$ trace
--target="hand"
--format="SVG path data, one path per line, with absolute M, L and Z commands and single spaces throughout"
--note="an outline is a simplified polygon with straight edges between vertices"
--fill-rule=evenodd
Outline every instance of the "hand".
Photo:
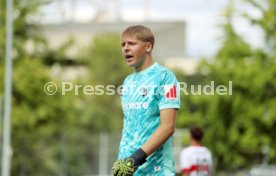
M 146 162 L 147 155 L 140 147 L 134 154 L 127 158 L 122 159 L 115 162 L 112 168 L 113 172 L 113 176 L 132 176 L 134 173 L 138 168 L 140 166 Z
M 119 160 L 115 162 L 112 168 L 113 172 L 113 176 L 132 176 L 136 170 L 137 170 L 138 166 L 134 166 L 134 162 L 132 158 L 127 158 L 125 159 Z

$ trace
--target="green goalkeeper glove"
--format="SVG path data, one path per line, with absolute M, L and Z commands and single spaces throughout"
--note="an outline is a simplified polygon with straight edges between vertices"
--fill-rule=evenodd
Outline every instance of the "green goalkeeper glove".
M 112 168 L 113 172 L 113 176 L 132 176 L 134 173 L 138 168 L 140 166 L 146 162 L 147 155 L 140 147 L 134 154 L 127 158 L 122 159 L 115 162 Z

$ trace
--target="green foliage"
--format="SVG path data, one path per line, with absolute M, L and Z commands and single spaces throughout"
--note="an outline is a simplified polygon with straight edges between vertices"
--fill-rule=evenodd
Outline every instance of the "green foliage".
M 131 69 L 127 65 L 123 59 L 120 46 L 120 38 L 118 35 L 110 33 L 104 33 L 96 36 L 89 46 L 83 51 L 80 59 L 84 60 L 88 63 L 89 75 L 85 81 L 86 84 L 94 86 L 100 85 L 104 87 L 102 90 L 106 91 L 106 87 L 109 85 L 115 86 L 112 88 L 114 91 L 114 95 L 93 95 L 83 97 L 88 105 L 94 107 L 87 109 L 87 113 L 90 114 L 89 120 L 96 122 L 95 127 L 99 129 L 99 130 L 116 131 L 121 128 L 122 124 L 123 116 L 121 108 L 120 100 L 120 96 L 117 90 L 118 90 L 123 83 L 124 78 L 130 73 Z
M 276 106 L 276 85 L 275 48 L 274 44 L 276 40 L 274 33 L 275 24 L 275 1 L 266 1 L 265 4 L 267 8 L 263 8 L 255 2 L 249 1 L 249 5 L 253 5 L 263 12 L 261 19 L 250 19 L 255 22 L 253 24 L 259 26 L 265 34 L 266 45 L 264 49 L 255 49 L 240 36 L 236 32 L 233 27 L 231 19 L 235 12 L 231 6 L 227 9 L 226 18 L 226 24 L 221 25 L 224 32 L 222 39 L 222 45 L 215 57 L 211 62 L 203 62 L 198 70 L 207 70 L 208 74 L 204 75 L 200 72 L 196 75 L 201 75 L 205 78 L 197 83 L 206 84 L 212 80 L 218 85 L 228 85 L 228 81 L 232 81 L 233 89 L 233 95 L 195 96 L 184 96 L 184 107 L 186 112 L 181 111 L 182 120 L 178 120 L 178 126 L 188 126 L 192 124 L 202 125 L 205 129 L 205 137 L 204 142 L 212 151 L 217 163 L 217 169 L 220 170 L 232 171 L 237 169 L 250 167 L 253 164 L 257 164 L 261 163 L 264 157 L 262 152 L 263 146 L 270 146 L 270 151 L 268 154 L 270 159 L 270 163 L 276 163 L 276 141 L 274 140 L 276 124 L 276 111 L 274 107 Z M 251 18 L 248 14 L 247 19 Z
M 64 173 L 75 175 L 88 173 L 97 174 L 98 167 L 99 132 L 101 131 L 116 132 L 122 129 L 123 114 L 122 113 L 119 94 L 115 92 L 115 94 L 114 95 L 98 94 L 100 92 L 97 86 L 102 85 L 101 91 L 106 91 L 106 86 L 110 85 L 114 85 L 114 90 L 116 91 L 117 89 L 123 82 L 124 77 L 130 72 L 130 68 L 128 68 L 124 62 L 121 52 L 120 45 L 119 36 L 114 34 L 106 33 L 97 36 L 92 40 L 90 45 L 80 51 L 79 60 L 88 65 L 83 65 L 86 69 L 87 72 L 84 78 L 74 82 L 75 85 L 92 86 L 94 90 L 93 94 L 89 95 L 84 92 L 82 87 L 80 93 L 77 97 L 77 111 L 74 118 L 73 117 L 66 122 L 67 126 L 67 131 L 63 133 L 64 142 L 59 145 L 63 146 L 62 159 L 63 163 Z
M 33 59 L 25 58 L 18 62 L 14 67 L 13 84 L 13 98 L 12 121 L 12 132 L 13 150 L 12 175 L 18 175 L 22 174 L 29 175 L 46 175 L 44 174 L 56 175 L 60 172 L 59 159 L 60 151 L 58 147 L 61 143 L 60 138 L 63 132 L 66 127 L 66 123 L 62 123 L 73 117 L 74 111 L 67 112 L 74 105 L 70 96 L 61 96 L 61 90 L 58 90 L 57 94 L 51 96 L 45 95 L 43 87 L 45 83 L 51 80 L 49 76 L 50 70 L 45 66 L 43 64 L 40 59 Z M 54 81 L 58 83 L 58 80 Z
M 50 0 L 29 0 L 25 1 L 19 0 L 14 0 L 13 3 L 14 4 L 13 11 L 13 32 L 14 58 L 18 59 L 19 58 L 23 58 L 29 54 L 26 50 L 26 43 L 32 43 L 34 46 L 35 51 L 39 46 L 45 46 L 45 41 L 38 33 L 39 28 L 36 24 L 31 22 L 30 17 L 30 16 L 35 14 L 42 6 L 50 2 Z M 1 0 L 0 3 L 0 33 L 1 39 L 5 39 L 5 34 L 6 12 L 6 2 L 5 0 Z M 1 40 L 0 43 L 0 53 L 1 59 L 3 55 L 4 57 L 4 50 L 1 50 L 4 48 L 5 44 L 5 40 Z
M 255 9 L 261 13 L 261 17 L 259 18 L 255 18 L 246 13 L 242 13 L 252 24 L 257 26 L 263 31 L 265 43 L 266 45 L 264 50 L 266 51 L 268 55 L 276 55 L 276 16 L 275 7 L 276 1 L 274 0 L 267 0 L 263 1 L 257 0 L 246 0 L 244 1 L 251 5 L 256 8 Z
M 23 1 L 15 0 L 14 29 L 14 62 L 13 85 L 12 134 L 13 157 L 12 162 L 12 175 L 61 175 L 65 173 L 69 175 L 76 175 L 96 172 L 98 152 L 92 149 L 98 148 L 99 142 L 97 138 L 99 131 L 115 132 L 121 129 L 123 117 L 118 92 L 114 95 L 86 95 L 82 93 L 76 96 L 71 92 L 61 96 L 61 78 L 51 76 L 51 66 L 55 64 L 66 65 L 67 51 L 75 43 L 71 38 L 56 50 L 51 50 L 46 41 L 39 34 L 37 25 L 30 21 L 30 15 L 35 14 L 40 7 L 48 1 L 27 0 Z M 218 84 L 228 85 L 229 80 L 233 82 L 233 95 L 216 96 L 185 95 L 181 97 L 182 106 L 177 123 L 177 127 L 185 127 L 195 124 L 204 126 L 206 130 L 205 144 L 210 147 L 217 161 L 219 170 L 232 170 L 247 167 L 254 163 L 260 163 L 263 157 L 261 151 L 264 145 L 270 146 L 269 158 L 271 163 L 276 163 L 276 143 L 274 139 L 275 133 L 276 107 L 276 75 L 275 62 L 276 58 L 275 11 L 275 0 L 260 2 L 249 0 L 247 1 L 263 13 L 257 20 L 244 13 L 244 16 L 263 31 L 265 38 L 265 47 L 261 49 L 255 49 L 240 36 L 236 32 L 231 23 L 231 18 L 234 12 L 233 8 L 229 8 L 226 13 L 227 23 L 222 25 L 224 33 L 222 40 L 222 45 L 212 62 L 203 62 L 197 74 L 192 76 L 186 76 L 178 75 L 179 81 L 184 81 L 190 84 L 209 84 L 211 80 Z M 94 85 L 115 85 L 114 91 L 123 83 L 123 79 L 132 71 L 124 62 L 121 52 L 119 36 L 105 33 L 95 37 L 89 46 L 80 52 L 77 64 L 87 69 L 87 73 L 83 79 L 73 81 L 73 84 Z M 0 95 L 3 95 L 4 79 L 4 60 L 5 40 L 0 40 Z M 5 0 L 0 0 L 0 38 L 5 39 Z M 57 94 L 50 96 L 45 94 L 43 89 L 45 82 L 54 81 L 58 86 Z M 30 51 L 26 48 L 26 43 L 31 43 L 35 48 Z
M 37 33 L 38 27 L 29 20 L 31 15 L 35 14 L 37 11 L 46 1 L 29 0 L 25 1 L 14 0 L 14 24 L 13 59 L 14 63 L 13 67 L 12 114 L 12 145 L 13 153 L 12 160 L 11 175 L 59 175 L 61 172 L 61 167 L 60 160 L 64 153 L 60 147 L 64 142 L 63 140 L 64 132 L 70 124 L 74 124 L 74 119 L 78 111 L 76 107 L 76 97 L 69 94 L 66 96 L 61 96 L 60 86 L 56 94 L 52 96 L 45 95 L 44 88 L 45 83 L 52 81 L 59 85 L 61 85 L 61 80 L 51 78 L 51 71 L 49 66 L 45 64 L 46 56 L 39 54 L 41 49 L 47 53 L 47 42 Z M 0 83 L 1 97 L 3 94 L 4 81 L 5 31 L 5 0 L 0 0 L 0 7 L 0 35 L 3 40 L 0 40 Z M 26 43 L 30 42 L 34 46 L 34 50 L 28 50 Z

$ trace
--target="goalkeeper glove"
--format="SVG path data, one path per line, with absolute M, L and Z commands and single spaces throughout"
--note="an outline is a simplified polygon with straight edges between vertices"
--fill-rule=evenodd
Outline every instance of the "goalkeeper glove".
M 116 161 L 113 166 L 112 168 L 113 172 L 113 176 L 132 176 L 139 166 L 140 166 L 146 162 L 147 155 L 140 147 L 136 152 L 129 157 L 121 160 Z

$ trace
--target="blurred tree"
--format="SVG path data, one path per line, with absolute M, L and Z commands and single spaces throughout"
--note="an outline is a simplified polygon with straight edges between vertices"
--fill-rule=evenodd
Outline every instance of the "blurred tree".
M 59 86 L 61 84 L 59 80 L 53 80 L 50 76 L 50 70 L 42 63 L 40 59 L 31 59 L 25 58 L 18 61 L 14 68 L 13 85 L 12 133 L 13 156 L 12 161 L 12 175 L 58 175 L 62 172 L 60 163 L 63 152 L 60 146 L 64 143 L 63 138 L 65 132 L 70 126 L 70 119 L 74 118 L 76 113 L 73 111 L 77 111 L 75 107 L 74 95 L 70 95 L 62 96 L 60 87 L 55 95 L 50 96 L 45 93 L 43 87 L 46 82 L 53 81 Z
M 66 148 L 67 164 L 67 173 L 74 175 L 89 173 L 92 174 L 98 174 L 98 162 L 100 142 L 99 141 L 99 132 L 108 132 L 113 134 L 121 130 L 123 117 L 120 101 L 120 96 L 117 92 L 117 88 L 123 83 L 123 79 L 131 70 L 124 61 L 121 52 L 119 36 L 112 33 L 104 33 L 96 36 L 91 42 L 89 46 L 80 51 L 79 60 L 84 63 L 88 63 L 85 66 L 87 73 L 83 79 L 79 80 L 78 84 L 93 87 L 87 94 L 84 91 L 89 89 L 82 87 L 79 93 L 79 110 L 77 116 L 77 120 L 71 122 L 75 123 L 66 134 L 67 142 Z M 112 146 L 105 146 L 111 150 L 111 149 L 115 148 L 119 141 L 116 143 L 112 143 Z M 114 158 L 117 153 L 111 153 L 108 161 L 111 162 L 110 158 Z M 108 90 L 108 85 L 112 86 Z
M 13 39 L 14 50 L 13 55 L 14 53 L 14 60 L 17 61 L 18 59 L 30 54 L 27 49 L 27 45 L 32 48 L 32 53 L 36 53 L 44 47 L 46 46 L 46 41 L 41 36 L 38 32 L 39 28 L 37 24 L 33 23 L 29 17 L 37 13 L 38 10 L 44 5 L 50 2 L 50 0 L 28 0 L 24 1 L 18 0 L 14 0 L 13 2 L 14 8 L 13 6 L 14 11 L 13 20 L 13 35 L 14 41 Z M 0 52 L 1 62 L 3 62 L 4 54 L 5 40 L 5 36 L 6 8 L 6 0 L 0 0 L 0 36 L 4 39 L 0 41 Z
M 120 96 L 118 92 L 120 87 L 123 83 L 124 78 L 131 72 L 131 68 L 128 67 L 123 58 L 121 53 L 120 42 L 120 38 L 118 35 L 111 33 L 106 33 L 96 36 L 86 50 L 81 53 L 83 53 L 80 57 L 88 63 L 89 76 L 84 80 L 90 85 L 96 86 L 97 85 L 102 85 L 103 87 L 95 91 L 97 95 L 87 96 L 84 98 L 88 101 L 90 106 L 94 106 L 86 113 L 90 114 L 90 118 L 95 118 L 88 121 L 94 121 L 99 129 L 109 131 L 118 131 L 122 126 L 123 117 L 120 101 Z M 111 86 L 112 91 L 108 90 L 106 86 Z M 100 89 L 104 90 L 104 94 L 101 96 Z M 111 94 L 107 96 L 106 92 Z M 102 119 L 100 121 L 96 119 Z
M 13 153 L 11 174 L 25 176 L 33 175 L 37 176 L 50 175 L 60 175 L 97 174 L 98 166 L 98 155 L 99 141 L 98 137 L 99 131 L 118 131 L 122 125 L 122 113 L 120 103 L 120 96 L 115 92 L 129 71 L 122 58 L 120 46 L 119 36 L 112 34 L 104 34 L 97 37 L 85 51 L 86 55 L 81 55 L 80 59 L 68 58 L 67 51 L 73 45 L 74 41 L 71 37 L 62 45 L 56 49 L 49 47 L 46 41 L 39 32 L 40 28 L 30 18 L 38 11 L 41 6 L 50 1 L 44 0 L 14 0 L 14 61 L 13 84 L 12 131 L 12 143 Z M 68 65 L 73 66 L 77 65 L 87 69 L 88 75 L 85 79 L 73 80 L 73 84 L 91 85 L 94 86 L 100 84 L 104 86 L 110 85 L 114 85 L 115 95 L 86 95 L 80 92 L 79 96 L 73 95 L 74 91 L 67 93 L 65 97 L 61 95 L 61 86 L 62 78 L 58 76 L 53 77 L 52 74 L 53 65 L 59 65 L 62 69 Z M 5 40 L 0 41 L 0 95 L 2 95 L 4 82 L 4 72 Z M 0 0 L 0 37 L 5 38 L 5 0 Z M 52 96 L 46 95 L 43 89 L 44 85 L 50 81 L 55 82 L 58 88 L 57 93 Z
M 69 94 L 66 96 L 61 96 L 61 92 L 59 87 L 57 94 L 50 96 L 46 95 L 43 88 L 45 84 L 50 81 L 54 81 L 60 87 L 60 80 L 51 78 L 51 68 L 47 64 L 48 54 L 44 55 L 40 53 L 49 53 L 47 42 L 42 38 L 38 32 L 39 29 L 35 23 L 30 20 L 30 17 L 36 13 L 40 7 L 50 1 L 44 0 L 14 0 L 14 36 L 13 59 L 14 63 L 13 76 L 12 116 L 12 147 L 13 151 L 12 162 L 11 175 L 35 175 L 39 176 L 48 175 L 60 175 L 62 172 L 62 167 L 61 159 L 64 154 L 63 149 L 60 147 L 63 143 L 63 133 L 72 122 L 72 120 L 78 110 L 75 105 L 76 101 L 76 97 Z M 5 0 L 0 0 L 0 37 L 4 40 L 0 40 L 0 95 L 3 95 L 4 79 L 5 33 Z M 57 58 L 61 58 L 65 54 L 57 54 L 66 51 L 62 50 L 52 54 Z
M 255 48 L 248 43 L 236 32 L 232 22 L 234 14 L 238 14 L 240 12 L 234 11 L 234 7 L 230 4 L 227 9 L 225 14 L 226 22 L 222 27 L 224 34 L 222 38 L 222 45 L 211 62 L 204 61 L 201 65 L 198 74 L 206 78 L 200 84 L 210 84 L 210 81 L 214 81 L 216 85 L 228 85 L 229 81 L 232 81 L 233 87 L 233 95 L 195 96 L 185 96 L 186 101 L 184 106 L 187 112 L 182 112 L 183 118 L 177 122 L 179 126 L 188 126 L 192 124 L 199 124 L 205 127 L 206 133 L 205 142 L 212 150 L 217 162 L 217 170 L 233 171 L 237 169 L 246 168 L 252 165 L 261 163 L 263 158 L 262 150 L 264 146 L 270 146 L 270 151 L 269 153 L 270 163 L 276 163 L 276 141 L 274 140 L 276 124 L 276 111 L 274 107 L 276 106 L 276 57 L 275 53 L 276 49 L 276 32 L 276 16 L 275 12 L 276 1 L 260 1 L 248 0 L 247 2 L 261 12 L 261 17 L 257 19 L 252 18 L 249 14 L 244 15 L 253 25 L 257 25 L 262 31 L 265 37 L 265 43 L 263 48 Z M 207 72 L 209 74 L 202 74 Z

